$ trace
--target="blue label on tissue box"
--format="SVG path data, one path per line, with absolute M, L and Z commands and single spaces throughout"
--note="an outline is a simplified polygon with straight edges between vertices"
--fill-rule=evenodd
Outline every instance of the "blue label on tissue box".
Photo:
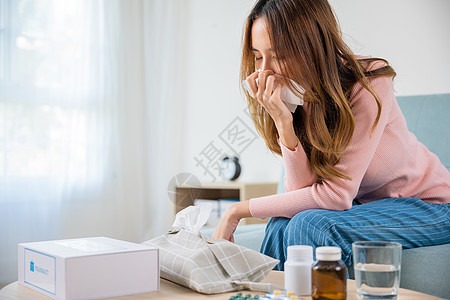
M 25 248 L 24 251 L 24 282 L 44 291 L 56 295 L 56 258 L 50 255 L 33 250 Z

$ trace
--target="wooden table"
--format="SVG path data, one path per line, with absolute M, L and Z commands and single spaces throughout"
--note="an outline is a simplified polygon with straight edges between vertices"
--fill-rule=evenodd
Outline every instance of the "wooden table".
M 109 298 L 108 299 L 124 300 L 155 299 L 179 300 L 178 299 L 220 299 L 227 300 L 231 295 L 235 295 L 237 292 L 212 295 L 205 295 L 197 293 L 189 289 L 168 281 L 161 278 L 160 291 L 156 292 L 138 294 Z M 43 294 L 21 285 L 17 282 L 13 282 L 0 290 L 0 299 L 3 300 L 13 299 L 28 300 L 28 299 L 45 300 L 51 299 Z M 398 300 L 403 300 L 408 299 L 415 300 L 442 299 L 440 298 L 417 292 L 400 288 Z M 284 273 L 280 271 L 271 271 L 267 277 L 262 282 L 271 282 L 277 286 L 284 287 Z M 357 298 L 355 280 L 347 280 L 347 300 L 359 299 Z M 261 295 L 265 294 L 249 291 L 242 291 L 243 294 Z M 302 299 L 308 300 L 312 297 L 302 297 Z

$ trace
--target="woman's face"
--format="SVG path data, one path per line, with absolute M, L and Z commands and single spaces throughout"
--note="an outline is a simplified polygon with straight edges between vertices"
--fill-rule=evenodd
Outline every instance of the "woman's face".
M 251 33 L 252 51 L 255 57 L 255 65 L 256 69 L 266 70 L 270 70 L 276 73 L 281 75 L 280 69 L 277 60 L 275 53 L 272 48 L 265 21 L 261 18 L 257 18 L 254 22 L 251 29 Z

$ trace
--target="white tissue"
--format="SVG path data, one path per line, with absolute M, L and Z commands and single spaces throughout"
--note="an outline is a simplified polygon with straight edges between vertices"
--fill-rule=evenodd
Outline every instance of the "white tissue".
M 208 220 L 212 209 L 212 204 L 203 204 L 196 206 L 190 206 L 182 210 L 176 214 L 175 220 L 173 224 L 173 229 L 178 230 L 183 229 L 187 231 L 197 233 L 203 226 Z
M 289 79 L 296 89 L 301 93 L 300 97 L 299 97 L 292 92 L 287 86 L 283 86 L 280 95 L 281 99 L 292 113 L 295 112 L 296 109 L 298 105 L 302 105 L 304 104 L 303 95 L 305 91 L 299 84 L 294 81 L 290 79 Z M 248 84 L 247 80 L 244 80 L 242 83 L 244 87 L 250 94 L 253 98 L 255 98 Z M 256 83 L 258 84 L 258 79 L 256 79 Z

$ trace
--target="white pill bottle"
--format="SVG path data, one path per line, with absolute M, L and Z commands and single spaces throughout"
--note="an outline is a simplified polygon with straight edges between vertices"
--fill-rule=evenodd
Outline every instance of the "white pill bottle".
M 287 259 L 284 266 L 285 282 L 285 289 L 287 293 L 292 292 L 296 295 L 303 296 L 311 295 L 311 269 L 313 262 L 313 249 L 311 246 L 303 245 L 292 245 L 287 247 Z

